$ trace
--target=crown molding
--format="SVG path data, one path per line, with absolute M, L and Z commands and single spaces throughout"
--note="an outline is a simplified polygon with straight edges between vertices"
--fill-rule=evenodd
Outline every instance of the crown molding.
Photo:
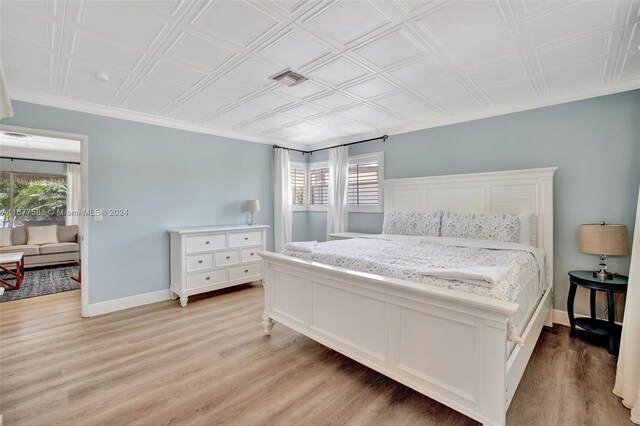
M 11 99 L 36 104 L 69 110 L 125 120 L 205 134 L 251 142 L 271 145 L 276 144 L 289 148 L 307 150 L 309 145 L 292 142 L 284 142 L 280 140 L 261 138 L 239 132 L 227 131 L 202 125 L 169 118 L 117 108 L 70 99 L 36 93 L 20 89 L 11 89 Z
M 449 125 L 531 110 L 633 90 L 640 89 L 640 79 L 634 79 L 547 97 L 529 102 L 514 104 L 507 107 L 490 109 L 475 113 L 461 116 L 443 117 L 442 119 L 418 122 L 403 126 L 385 129 L 376 129 L 370 132 L 316 143 L 308 144 L 289 142 L 284 143 L 280 140 L 260 138 L 238 132 L 227 131 L 197 124 L 178 120 L 75 100 L 39 94 L 19 89 L 12 89 L 12 99 L 64 109 L 122 119 L 171 128 L 264 144 L 277 144 L 284 147 L 302 150 L 319 149 L 364 138 L 378 136 L 381 132 L 390 135 L 395 135 Z
M 640 79 L 635 79 L 622 82 L 612 83 L 605 85 L 549 97 L 529 102 L 515 104 L 507 107 L 490 109 L 476 113 L 455 117 L 446 117 L 436 120 L 417 122 L 409 125 L 386 129 L 381 129 L 357 135 L 357 138 L 363 138 L 374 137 L 382 133 L 388 134 L 390 136 L 438 127 L 455 124 L 531 110 L 603 96 L 640 89 Z M 353 141 L 356 136 L 352 136 L 308 145 L 310 149 L 318 149 L 330 147 L 334 145 Z

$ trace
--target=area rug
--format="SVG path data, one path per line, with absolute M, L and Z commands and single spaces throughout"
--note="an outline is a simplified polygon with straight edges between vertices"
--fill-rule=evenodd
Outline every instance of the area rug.
M 25 270 L 25 276 L 21 288 L 17 290 L 7 291 L 5 287 L 5 293 L 0 297 L 0 303 L 27 298 L 79 289 L 81 285 L 70 278 L 78 273 L 78 265 L 35 268 Z M 1 273 L 0 277 L 4 278 Z

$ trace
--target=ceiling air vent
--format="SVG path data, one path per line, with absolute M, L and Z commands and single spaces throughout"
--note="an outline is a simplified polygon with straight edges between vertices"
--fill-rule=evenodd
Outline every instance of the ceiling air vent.
M 270 78 L 284 85 L 291 87 L 299 84 L 304 82 L 308 80 L 308 78 L 300 74 L 294 72 L 290 70 L 285 71 L 280 73 Z
M 7 136 L 18 138 L 26 138 L 30 136 L 31 135 L 29 135 L 22 133 L 6 131 L 3 131 L 2 133 Z

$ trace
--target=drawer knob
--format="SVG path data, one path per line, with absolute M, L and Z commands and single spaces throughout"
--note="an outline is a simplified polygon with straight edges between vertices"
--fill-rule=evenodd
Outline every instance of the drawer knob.
M 250 270 L 246 269 L 244 271 L 245 273 L 249 273 L 247 272 Z
M 198 260 L 198 263 L 201 264 L 203 263 L 203 260 Z
M 208 276 L 204 279 L 209 280 L 210 280 L 210 278 L 212 277 Z
M 226 256 L 226 259 L 229 260 L 230 258 L 230 256 Z
M 250 256 L 254 256 L 254 254 L 256 253 L 252 252 L 251 251 Z
M 210 244 L 210 241 L 206 241 L 205 244 L 208 245 Z
M 244 237 L 244 240 L 247 241 L 248 239 L 248 237 Z

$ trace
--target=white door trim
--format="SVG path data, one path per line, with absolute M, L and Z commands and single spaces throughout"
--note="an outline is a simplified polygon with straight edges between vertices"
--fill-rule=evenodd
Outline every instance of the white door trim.
M 0 130 L 11 131 L 41 136 L 65 139 L 76 140 L 80 141 L 81 145 L 81 163 L 82 169 L 81 173 L 82 193 L 81 207 L 83 212 L 88 211 L 88 188 L 89 184 L 88 173 L 88 136 L 84 135 L 62 132 L 19 126 L 0 124 Z M 89 235 L 89 216 L 84 216 L 80 232 L 81 237 L 80 241 L 81 253 L 81 272 L 82 276 L 81 293 L 81 317 L 89 317 L 89 293 L 90 289 L 89 278 L 89 259 L 88 255 Z

